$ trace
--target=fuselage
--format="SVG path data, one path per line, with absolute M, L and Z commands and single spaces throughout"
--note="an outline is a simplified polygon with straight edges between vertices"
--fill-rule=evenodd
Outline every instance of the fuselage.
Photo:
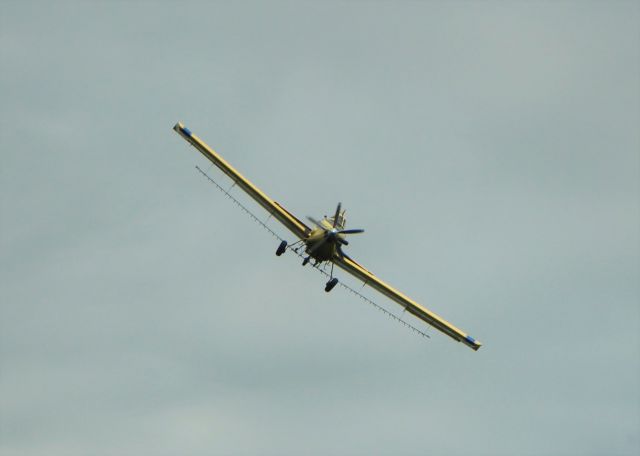
M 341 214 L 335 227 L 333 225 L 333 217 L 329 218 L 325 218 L 320 221 L 323 227 L 315 227 L 305 240 L 306 248 L 306 252 L 313 258 L 318 261 L 328 261 L 334 258 L 338 255 L 337 251 L 339 244 L 338 238 L 344 240 L 345 236 L 341 234 L 336 234 L 330 239 L 325 239 L 329 233 L 344 229 L 344 216 Z M 318 246 L 319 242 L 322 244 Z

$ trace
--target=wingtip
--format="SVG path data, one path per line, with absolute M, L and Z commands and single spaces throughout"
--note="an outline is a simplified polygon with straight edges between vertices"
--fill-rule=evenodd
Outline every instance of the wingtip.
M 183 123 L 179 122 L 178 122 L 174 125 L 173 129 L 180 134 L 190 137 L 191 137 L 192 134 L 190 130 L 186 127 L 185 127 Z
M 466 344 L 475 351 L 477 351 L 482 345 L 482 343 L 478 341 L 471 336 L 467 335 L 464 340 L 465 340 Z

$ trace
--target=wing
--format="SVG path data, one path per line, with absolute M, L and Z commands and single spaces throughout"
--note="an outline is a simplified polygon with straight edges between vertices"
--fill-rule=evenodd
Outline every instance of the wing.
M 280 204 L 270 198 L 251 182 L 242 175 L 198 137 L 187 128 L 180 122 L 174 126 L 174 130 L 195 147 L 209 160 L 219 168 L 253 199 L 257 202 L 288 229 L 300 239 L 306 238 L 311 229 L 281 206 Z
M 344 255 L 344 257 L 338 257 L 334 259 L 335 264 L 354 276 L 404 307 L 407 311 L 422 320 L 454 339 L 465 344 L 474 350 L 478 350 L 482 344 L 461 330 L 385 283 L 348 256 Z

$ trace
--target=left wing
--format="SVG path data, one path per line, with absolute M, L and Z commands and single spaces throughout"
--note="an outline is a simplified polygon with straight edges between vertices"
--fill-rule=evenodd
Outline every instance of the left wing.
M 224 172 L 228 176 L 253 199 L 257 202 L 296 236 L 301 239 L 305 239 L 311 231 L 311 229 L 281 206 L 281 205 L 269 197 L 228 163 L 219 155 L 180 122 L 175 125 L 173 129 L 196 148 L 209 160 Z
M 449 336 L 456 340 L 465 344 L 474 350 L 478 350 L 482 344 L 461 330 L 411 299 L 384 282 L 345 254 L 343 257 L 336 257 L 333 261 L 338 266 L 399 304 L 405 308 L 405 310 Z

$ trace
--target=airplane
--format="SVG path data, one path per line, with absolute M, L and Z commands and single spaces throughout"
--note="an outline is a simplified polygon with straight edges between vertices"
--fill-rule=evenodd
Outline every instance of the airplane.
M 330 280 L 326 283 L 325 291 L 329 292 L 338 284 L 338 279 L 333 276 L 333 265 L 337 266 L 402 306 L 406 311 L 452 338 L 476 351 L 482 346 L 480 342 L 463 331 L 384 282 L 345 253 L 341 247 L 349 244 L 345 237 L 349 235 L 363 233 L 364 229 L 346 229 L 345 213 L 339 203 L 332 217 L 325 217 L 321 220 L 307 217 L 314 227 L 308 226 L 267 195 L 233 167 L 182 123 L 178 121 L 173 129 L 215 165 L 249 196 L 259 204 L 295 236 L 299 240 L 290 246 L 284 240 L 277 246 L 276 255 L 281 256 L 287 248 L 297 244 L 304 247 L 307 256 L 303 259 L 303 266 L 313 259 L 315 264 L 326 262 L 331 264 Z

